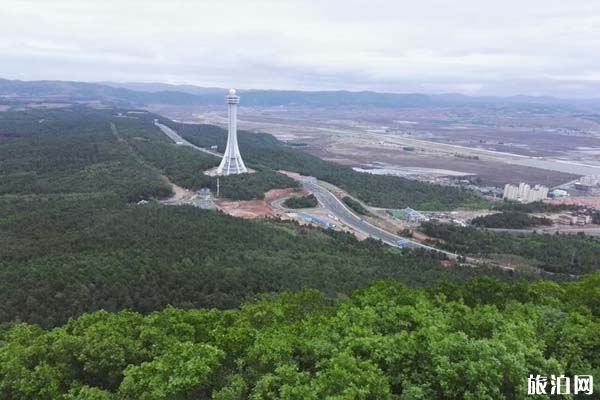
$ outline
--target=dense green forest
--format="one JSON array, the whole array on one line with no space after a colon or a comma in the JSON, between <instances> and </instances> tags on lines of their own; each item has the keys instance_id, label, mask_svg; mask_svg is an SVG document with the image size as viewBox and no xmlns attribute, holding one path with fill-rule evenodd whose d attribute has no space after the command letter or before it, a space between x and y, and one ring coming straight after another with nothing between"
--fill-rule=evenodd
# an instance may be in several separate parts
<instances>
[{"instance_id":1,"label":"dense green forest","mask_svg":"<svg viewBox=\"0 0 600 400\"><path fill-rule=\"evenodd\" d=\"M171 187L161 180L158 173L139 160L131 156L131 151L125 143L118 141L111 131L109 123L110 113L83 108L56 111L46 110L35 110L20 112L0 112L0 135L9 136L9 140L0 141L0 194L45 194L54 193L111 191L116 193L130 201L153 197L165 197L171 194Z\"/></svg>"},{"instance_id":2,"label":"dense green forest","mask_svg":"<svg viewBox=\"0 0 600 400\"><path fill-rule=\"evenodd\" d=\"M217 164L217 158L170 143L152 123L153 115L76 107L62 110L0 112L0 400L61 399L65 400L168 399L510 399L523 398L528 374L599 374L600 272L565 284L537 280L541 275L482 267L441 267L438 253L392 248L370 239L361 242L348 233L325 230L273 219L245 220L189 206L166 206L154 201L135 205L136 200L166 197L172 193L163 176L190 189L215 184L198 172ZM384 201L391 186L399 202L425 202L430 195L445 208L480 200L469 192L361 174L283 146L270 135L240 135L255 173L222 179L222 189L229 197L256 198L270 188L297 184L275 170L278 163L318 172L351 187L354 177L373 190L387 182L370 202ZM512 253L534 261L547 271L579 274L598 269L600 241L580 236L513 236L476 229L424 224L424 228L442 247L467 253ZM203 138L208 145L223 145L223 131L214 127L194 127L190 137ZM555 280L570 280L564 276L550 276Z\"/></svg>"},{"instance_id":3,"label":"dense green forest","mask_svg":"<svg viewBox=\"0 0 600 400\"><path fill-rule=\"evenodd\" d=\"M477 217L471 220L471 224L482 227L491 228L518 229L524 229L543 225L548 226L552 225L552 221L550 219L543 217L535 217L523 212L509 211Z\"/></svg>"},{"instance_id":4,"label":"dense green forest","mask_svg":"<svg viewBox=\"0 0 600 400\"><path fill-rule=\"evenodd\" d=\"M177 146L153 124L152 114L117 112L76 107L72 109L50 111L46 110L0 112L0 135L11 139L3 141L0 150L1 169L0 194L37 194L115 191L131 202L153 197L161 198L171 196L171 188L160 176L165 175L175 184L194 190L204 187L216 188L216 178L205 176L202 172L219 164L218 158L185 146ZM274 188L296 187L299 183L284 175L264 168L256 173L241 177L226 177L221 180L221 194L233 199L245 200L264 197L264 192Z\"/></svg>"},{"instance_id":5,"label":"dense green forest","mask_svg":"<svg viewBox=\"0 0 600 400\"><path fill-rule=\"evenodd\" d=\"M444 278L459 281L469 276L488 273L511 279L511 275L491 270L466 268L442 269L434 258L424 254L394 250L375 241L360 242L349 234L301 226L295 223L272 220L248 221L188 206L173 207L150 203L143 206L126 205L115 193L36 196L0 196L0 321L23 320L50 326L62 323L69 317L100 308L115 312L124 308L147 312L172 304L181 307L235 307L248 298L260 293L307 287L316 288L333 297L380 278L394 278L411 285L427 285Z\"/></svg>"},{"instance_id":6,"label":"dense green forest","mask_svg":"<svg viewBox=\"0 0 600 400\"><path fill-rule=\"evenodd\" d=\"M487 256L495 254L506 254L517 255L532 261L540 268L549 272L573 274L583 274L600 269L600 242L597 238L580 235L537 234L517 235L499 232L493 232L473 227L462 227L451 224L428 222L421 225L421 230L426 234L439 240L431 241L437 246L461 254L467 254Z\"/></svg>"},{"instance_id":7,"label":"dense green forest","mask_svg":"<svg viewBox=\"0 0 600 400\"><path fill-rule=\"evenodd\" d=\"M239 135L240 148L244 159L252 168L264 168L293 171L329 182L342 188L366 203L377 207L400 208L410 207L421 210L445 210L459 207L478 208L487 207L491 204L471 191L453 187L447 187L424 183L393 176L375 175L357 172L349 167L326 161L297 149L291 148L270 135L262 133L251 133L241 131ZM162 118L161 122L171 127L187 140L200 147L218 146L220 151L224 150L226 142L226 131L216 126L180 124Z\"/></svg>"},{"instance_id":8,"label":"dense green forest","mask_svg":"<svg viewBox=\"0 0 600 400\"><path fill-rule=\"evenodd\" d=\"M358 201L355 200L348 196L343 196L342 200L346 205L357 213L361 215L368 215L369 213L367 209Z\"/></svg>"},{"instance_id":9,"label":"dense green forest","mask_svg":"<svg viewBox=\"0 0 600 400\"><path fill-rule=\"evenodd\" d=\"M7 324L0 328L0 398L8 400L83 399L179 400L204 399L226 400L259 399L389 399L506 400L527 398L527 378L530 374L546 376L600 375L600 291L600 273L595 273L577 282L561 285L546 281L505 285L489 279L475 279L462 286L445 283L429 289L411 289L397 283L377 282L333 303L320 293L310 290L284 294L243 305L239 310L224 311L197 309L186 311L170 307L146 316L129 311L113 314L102 311L83 315L55 329L47 330L23 323ZM572 399L571 394L551 398ZM580 394L577 398L585 399L594 397ZM600 390L600 385L596 382L594 394Z\"/></svg>"},{"instance_id":10,"label":"dense green forest","mask_svg":"<svg viewBox=\"0 0 600 400\"><path fill-rule=\"evenodd\" d=\"M14 111L0 113L0 135L11 140L4 140L0 149L2 172L0 194L20 193L27 194L116 191L130 201L171 195L170 186L159 176L163 174L178 185L194 190L204 187L216 188L215 179L204 175L203 171L218 164L218 158L186 147L173 144L152 122L157 115L141 112L130 113L75 107L69 109ZM303 152L286 146L270 135L241 133L240 141L244 156L258 172L252 176L223 178L221 191L225 196L235 199L261 198L268 189L298 185L291 179L277 174L273 170L286 169L314 176L340 186L369 204L397 208L408 206L424 209L442 209L485 206L486 202L472 192L386 176L378 176L355 172L350 168L327 162ZM223 152L227 135L221 128L205 125L181 125L164 119L163 122L178 130L187 139L200 146L217 145Z\"/></svg>"},{"instance_id":11,"label":"dense green forest","mask_svg":"<svg viewBox=\"0 0 600 400\"><path fill-rule=\"evenodd\" d=\"M467 269L442 270L433 256L393 250L373 241L359 242L349 234L323 231L279 221L244 221L221 214L189 207L168 207L153 203L137 206L127 204L140 199L171 194L161 174L182 185L193 187L210 183L199 181L196 171L216 164L216 158L170 143L153 124L153 114L81 108L51 111L45 110L0 113L0 131L5 139L0 144L0 189L0 321L22 320L52 326L65 322L67 318L98 309L116 311L126 308L148 313L169 304L181 307L208 307L231 308L260 293L307 287L319 289L332 298L378 278L393 278L412 285L425 285L445 277L455 280L487 272ZM294 181L263 166L257 165L261 170L255 174L223 178L222 190L229 196L228 189L243 198L253 198L270 188L296 185ZM17 185L21 174L27 175L28 186ZM46 187L41 181L53 182ZM510 275L497 273L510 280Z\"/></svg>"},{"instance_id":12,"label":"dense green forest","mask_svg":"<svg viewBox=\"0 0 600 400\"><path fill-rule=\"evenodd\" d=\"M272 189L283 188L293 188L301 186L299 182L283 174L267 169L248 174L224 176L220 178L221 188L221 197L243 200L261 199L264 198L264 193Z\"/></svg>"},{"instance_id":13,"label":"dense green forest","mask_svg":"<svg viewBox=\"0 0 600 400\"><path fill-rule=\"evenodd\" d=\"M137 118L111 118L118 135L129 144L141 159L159 170L177 185L194 190L204 187L212 187L215 183L213 178L202 173L202 172L218 165L220 161L218 157L198 151L189 147L175 145L172 140L162 133L158 127L153 124L150 119L139 114L135 114Z\"/></svg>"},{"instance_id":14,"label":"dense green forest","mask_svg":"<svg viewBox=\"0 0 600 400\"><path fill-rule=\"evenodd\" d=\"M157 168L173 182L180 186L195 190L206 186L216 192L216 178L206 175L202 172L218 165L220 161L218 157L198 151L186 146L177 146L153 124L150 118L153 114L141 115L137 114L138 118L126 118L114 119L117 131L136 151L144 161ZM238 200L264 199L264 193L272 189L281 188L298 187L299 183L293 179L269 169L263 168L251 174L227 176L220 179L220 193L221 197Z\"/></svg>"},{"instance_id":15,"label":"dense green forest","mask_svg":"<svg viewBox=\"0 0 600 400\"><path fill-rule=\"evenodd\" d=\"M287 198L283 203L285 207L294 209L309 208L318 207L318 201L316 197L312 194L305 196L296 196Z\"/></svg>"}]
</instances>

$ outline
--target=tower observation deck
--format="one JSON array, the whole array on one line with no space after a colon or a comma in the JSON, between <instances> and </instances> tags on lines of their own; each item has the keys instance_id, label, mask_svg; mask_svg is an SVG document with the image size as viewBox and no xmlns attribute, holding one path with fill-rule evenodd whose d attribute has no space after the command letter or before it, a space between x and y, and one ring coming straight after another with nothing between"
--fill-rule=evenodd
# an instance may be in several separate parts
<instances>
[{"instance_id":1,"label":"tower observation deck","mask_svg":"<svg viewBox=\"0 0 600 400\"><path fill-rule=\"evenodd\" d=\"M226 99L228 106L228 137L225 152L222 160L217 169L217 175L221 175L225 176L229 175L245 173L248 171L242 159L239 149L237 137L237 106L239 103L240 98L236 94L235 89L230 89Z\"/></svg>"}]
</instances>

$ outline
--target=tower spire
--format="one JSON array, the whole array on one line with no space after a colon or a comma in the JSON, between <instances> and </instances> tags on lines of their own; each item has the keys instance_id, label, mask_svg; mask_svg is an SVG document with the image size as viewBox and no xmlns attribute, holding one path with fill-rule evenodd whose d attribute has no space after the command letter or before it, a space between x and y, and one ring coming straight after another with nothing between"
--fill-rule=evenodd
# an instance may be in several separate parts
<instances>
[{"instance_id":1,"label":"tower spire","mask_svg":"<svg viewBox=\"0 0 600 400\"><path fill-rule=\"evenodd\" d=\"M242 159L239 149L237 138L237 107L240 98L236 94L235 89L230 89L226 99L228 106L228 140L223 158L217 169L217 175L225 175L239 174L248 172Z\"/></svg>"}]
</instances>

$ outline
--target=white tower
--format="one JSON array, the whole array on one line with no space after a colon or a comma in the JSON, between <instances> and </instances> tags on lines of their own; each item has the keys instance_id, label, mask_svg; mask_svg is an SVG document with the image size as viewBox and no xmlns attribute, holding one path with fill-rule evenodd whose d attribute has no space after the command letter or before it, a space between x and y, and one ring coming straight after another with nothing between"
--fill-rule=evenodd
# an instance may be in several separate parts
<instances>
[{"instance_id":1,"label":"white tower","mask_svg":"<svg viewBox=\"0 0 600 400\"><path fill-rule=\"evenodd\" d=\"M239 150L237 138L237 105L239 102L239 97L234 89L230 89L229 94L226 98L228 105L228 114L229 118L228 129L228 140L223 158L217 169L217 175L225 175L239 174L248 172L241 157Z\"/></svg>"}]
</instances>

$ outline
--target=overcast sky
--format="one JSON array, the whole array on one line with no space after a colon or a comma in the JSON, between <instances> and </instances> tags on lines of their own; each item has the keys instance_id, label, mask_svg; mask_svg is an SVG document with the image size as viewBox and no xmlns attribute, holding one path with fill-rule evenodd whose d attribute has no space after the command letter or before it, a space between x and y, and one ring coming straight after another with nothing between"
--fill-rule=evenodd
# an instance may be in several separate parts
<instances>
[{"instance_id":1,"label":"overcast sky","mask_svg":"<svg viewBox=\"0 0 600 400\"><path fill-rule=\"evenodd\" d=\"M386 0L357 1L353 0L218 0L172 1L90 0L54 1L0 0L0 77L25 80L48 79L91 81L148 81L238 88L376 90L380 91L511 95L516 93L570 97L600 97L600 0Z\"/></svg>"}]
</instances>

